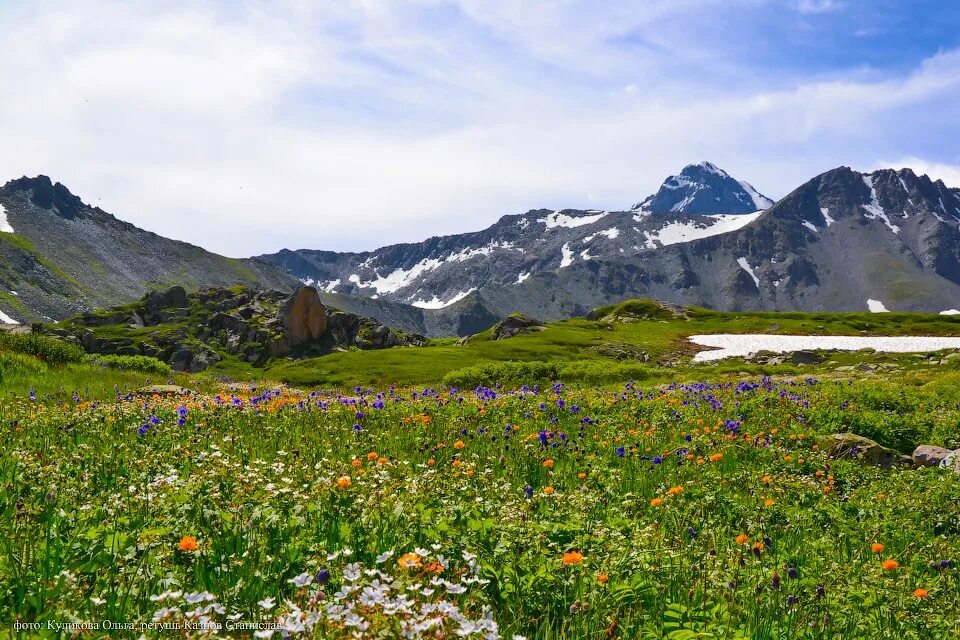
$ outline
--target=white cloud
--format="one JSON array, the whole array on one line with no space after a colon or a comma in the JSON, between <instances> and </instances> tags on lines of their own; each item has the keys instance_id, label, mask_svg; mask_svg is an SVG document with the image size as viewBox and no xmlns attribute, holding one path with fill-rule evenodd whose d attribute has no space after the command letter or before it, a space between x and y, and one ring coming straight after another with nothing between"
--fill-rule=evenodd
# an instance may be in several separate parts
<instances>
[{"instance_id":1,"label":"white cloud","mask_svg":"<svg viewBox=\"0 0 960 640\"><path fill-rule=\"evenodd\" d=\"M907 156L895 161L881 161L874 164L870 169L889 168L901 169L909 168L918 174L925 174L934 180L941 180L949 187L960 188L960 165L936 162L932 162L915 156Z\"/></svg>"},{"instance_id":2,"label":"white cloud","mask_svg":"<svg viewBox=\"0 0 960 640\"><path fill-rule=\"evenodd\" d=\"M759 0L657 0L636 11L634 3L530 3L424 0L404 4L375 1L235 5L182 4L172 10L93 1L29 6L0 24L0 85L9 88L0 105L0 179L44 172L85 199L142 227L236 256L290 247L363 248L484 227L502 215L543 207L626 208L654 190L662 179L692 161L707 158L771 196L780 196L814 174L841 164L868 165L883 157L927 156L924 150L894 148L883 142L907 120L955 132L954 117L942 107L960 94L960 53L947 51L898 76L860 69L828 77L756 72L734 56L723 56L682 27L735 5L760 6Z\"/></svg>"}]
</instances>

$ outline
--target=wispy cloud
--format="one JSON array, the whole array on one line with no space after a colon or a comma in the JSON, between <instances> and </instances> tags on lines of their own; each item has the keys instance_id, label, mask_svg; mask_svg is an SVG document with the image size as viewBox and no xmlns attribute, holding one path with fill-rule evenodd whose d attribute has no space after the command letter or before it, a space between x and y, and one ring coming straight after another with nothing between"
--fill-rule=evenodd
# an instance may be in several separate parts
<instances>
[{"instance_id":1,"label":"wispy cloud","mask_svg":"<svg viewBox=\"0 0 960 640\"><path fill-rule=\"evenodd\" d=\"M317 2L178 4L174 8L91 1L27 6L0 20L0 84L8 89L0 108L0 178L45 172L99 206L144 227L237 256L291 247L358 248L483 227L502 215L537 207L625 207L653 191L664 177L689 162L708 158L772 195L781 195L815 173L844 163L868 168L882 158L915 158L918 164L957 163L949 144L960 130L960 54L947 43L928 42L887 69L867 55L857 64L839 64L831 57L802 64L798 51L847 46L838 36L811 42L820 33L848 33L859 26L821 11L801 19L829 20L813 33L793 21L805 7L786 0L652 0L639 9L631 2L512 3L505 0Z\"/></svg>"}]
</instances>

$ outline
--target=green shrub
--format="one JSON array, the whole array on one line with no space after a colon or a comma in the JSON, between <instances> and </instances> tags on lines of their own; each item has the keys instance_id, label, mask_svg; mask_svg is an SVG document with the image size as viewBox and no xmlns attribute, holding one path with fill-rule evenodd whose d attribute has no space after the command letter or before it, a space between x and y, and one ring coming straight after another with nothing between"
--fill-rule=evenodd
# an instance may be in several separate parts
<instances>
[{"instance_id":1,"label":"green shrub","mask_svg":"<svg viewBox=\"0 0 960 640\"><path fill-rule=\"evenodd\" d=\"M90 361L95 364L109 368L122 370L133 371L162 375L170 375L172 372L171 367L166 363L156 358L148 356L108 355L97 354L90 356Z\"/></svg>"},{"instance_id":2,"label":"green shrub","mask_svg":"<svg viewBox=\"0 0 960 640\"><path fill-rule=\"evenodd\" d=\"M61 365L83 361L86 356L85 350L78 346L54 337L41 335L36 333L21 334L0 332L0 349L12 352L34 356L51 365Z\"/></svg>"}]
</instances>

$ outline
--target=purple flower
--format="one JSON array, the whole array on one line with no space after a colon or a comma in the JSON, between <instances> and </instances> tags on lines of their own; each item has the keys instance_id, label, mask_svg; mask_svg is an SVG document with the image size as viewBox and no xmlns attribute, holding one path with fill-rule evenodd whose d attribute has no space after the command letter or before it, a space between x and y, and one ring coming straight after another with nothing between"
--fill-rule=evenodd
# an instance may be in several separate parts
<instances>
[{"instance_id":1,"label":"purple flower","mask_svg":"<svg viewBox=\"0 0 960 640\"><path fill-rule=\"evenodd\" d=\"M524 492L527 498L528 499L532 499L534 490L533 491L533 487L528 484L524 488Z\"/></svg>"},{"instance_id":2,"label":"purple flower","mask_svg":"<svg viewBox=\"0 0 960 640\"><path fill-rule=\"evenodd\" d=\"M616 452L617 456L621 458L625 456L625 448L622 446L620 446L616 448Z\"/></svg>"},{"instance_id":3,"label":"purple flower","mask_svg":"<svg viewBox=\"0 0 960 640\"><path fill-rule=\"evenodd\" d=\"M330 579L331 575L328 569L325 568L318 571L316 575L316 582L321 585L326 584Z\"/></svg>"},{"instance_id":4,"label":"purple flower","mask_svg":"<svg viewBox=\"0 0 960 640\"><path fill-rule=\"evenodd\" d=\"M798 573L796 569L792 567L791 567L787 569L787 574L790 579L795 579L798 577Z\"/></svg>"}]
</instances>

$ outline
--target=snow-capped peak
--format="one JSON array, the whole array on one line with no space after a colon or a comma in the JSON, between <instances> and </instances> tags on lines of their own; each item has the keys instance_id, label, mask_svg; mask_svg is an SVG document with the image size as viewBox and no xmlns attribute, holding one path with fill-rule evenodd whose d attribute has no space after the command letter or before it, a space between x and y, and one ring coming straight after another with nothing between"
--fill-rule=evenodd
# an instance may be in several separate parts
<instances>
[{"instance_id":1,"label":"snow-capped peak","mask_svg":"<svg viewBox=\"0 0 960 640\"><path fill-rule=\"evenodd\" d=\"M678 175L669 176L656 194L650 196L633 207L633 211L650 212L673 212L695 214L745 214L767 209L774 204L773 200L761 194L749 183L737 180L711 162L704 161L686 166Z\"/></svg>"}]
</instances>

